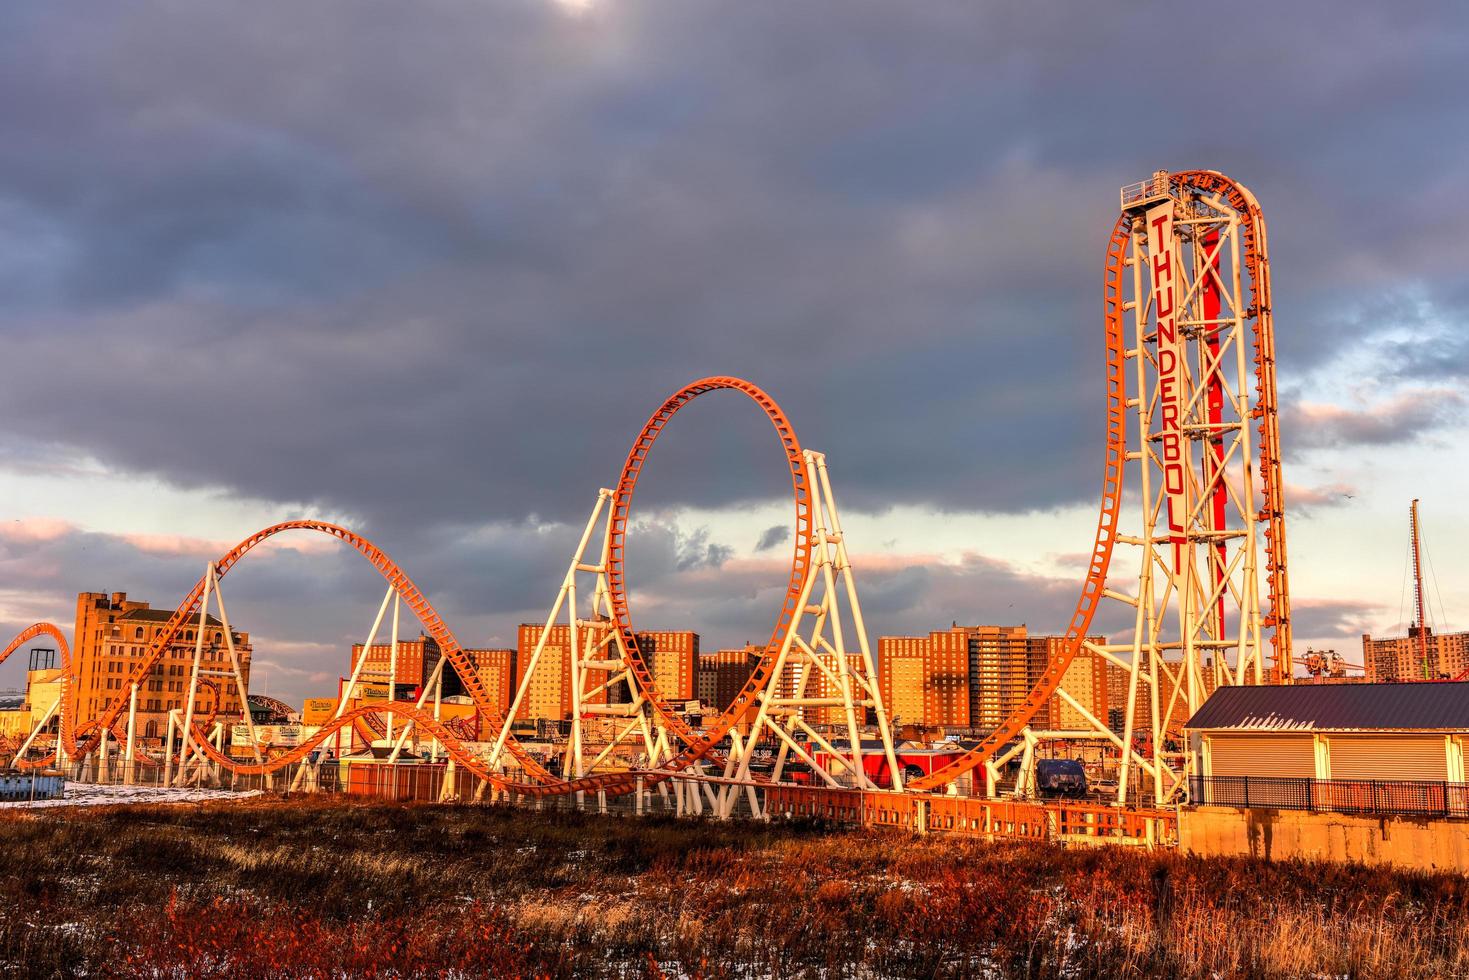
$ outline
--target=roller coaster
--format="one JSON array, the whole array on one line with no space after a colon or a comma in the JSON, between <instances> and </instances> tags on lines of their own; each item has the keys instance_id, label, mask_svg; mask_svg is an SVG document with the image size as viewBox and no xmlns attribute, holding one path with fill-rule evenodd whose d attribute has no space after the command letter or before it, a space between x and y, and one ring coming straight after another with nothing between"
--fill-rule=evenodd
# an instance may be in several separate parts
<instances>
[{"instance_id":1,"label":"roller coaster","mask_svg":"<svg viewBox=\"0 0 1469 980\"><path fill-rule=\"evenodd\" d=\"M94 718L76 719L70 648L60 628L39 622L10 641L0 660L41 635L61 650L63 694L13 756L16 767L67 766L75 774L160 766L171 783L216 778L222 773L269 778L293 767L298 786L322 748L353 728L370 741L387 735L396 762L408 737L426 740L474 781L475 793L529 798L644 795L674 781L715 813L769 815L761 800L801 768L817 784L908 797L933 792L994 793L1001 765L1030 757L1047 738L1094 739L1118 754L1121 771L1113 803L1164 805L1184 799L1193 761L1176 728L1216 685L1289 681L1292 673L1290 612L1268 253L1264 217L1247 188L1212 170L1154 174L1124 189L1106 250L1103 295L1104 462L1098 523L1085 577L1062 643L1022 703L1001 725L937 770L905 781L900 769L825 456L802 446L791 422L770 394L738 377L708 377L684 386L663 401L637 433L615 485L601 491L511 704L497 704L449 626L401 567L362 534L321 520L292 520L259 530L211 563L154 637L117 696ZM200 670L198 633L187 707L157 754L141 750L135 728L138 690L192 622L218 610L243 705L246 695L219 585L259 544L287 532L326 535L354 550L381 575L387 586L366 644L371 646L391 608L395 650L400 607L408 607L456 674L493 741L473 744L426 700L348 705L360 679L355 669L332 719L295 747L275 749L258 741L248 717L251 759L231 756L212 715L194 717L196 693L215 682ZM632 622L625 557L638 479L663 429L691 401L718 390L744 395L771 421L790 477L795 531L789 578L768 639L732 702L694 726L661 686ZM556 764L528 749L512 728L532 679L562 615L567 625L573 705L570 734ZM1066 687L1067 669L1082 655L1099 658L1127 681L1123 722L1094 716ZM1087 722L1081 731L1047 732L1033 727L1041 708L1058 697ZM610 725L600 744L588 735L588 720L601 717ZM883 786L871 775L873 756L891 776ZM638 750L636 764L613 749L624 742ZM53 744L36 737L56 717Z\"/></svg>"}]
</instances>

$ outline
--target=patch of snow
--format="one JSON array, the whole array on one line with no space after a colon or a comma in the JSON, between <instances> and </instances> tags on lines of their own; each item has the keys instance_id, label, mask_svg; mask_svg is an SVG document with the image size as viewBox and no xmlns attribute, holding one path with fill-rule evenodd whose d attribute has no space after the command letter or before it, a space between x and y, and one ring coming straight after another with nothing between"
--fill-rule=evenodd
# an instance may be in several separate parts
<instances>
[{"instance_id":1,"label":"patch of snow","mask_svg":"<svg viewBox=\"0 0 1469 980\"><path fill-rule=\"evenodd\" d=\"M216 800L239 799L262 795L260 790L236 792L227 790L185 787L138 786L68 783L61 799L9 802L0 803L0 808L40 808L126 804L171 804L192 803Z\"/></svg>"}]
</instances>

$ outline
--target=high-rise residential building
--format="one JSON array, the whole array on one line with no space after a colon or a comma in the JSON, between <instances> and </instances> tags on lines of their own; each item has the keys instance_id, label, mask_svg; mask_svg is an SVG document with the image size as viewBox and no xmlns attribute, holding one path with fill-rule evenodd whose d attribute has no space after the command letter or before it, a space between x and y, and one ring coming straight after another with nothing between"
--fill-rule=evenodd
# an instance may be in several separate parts
<instances>
[{"instance_id":1,"label":"high-rise residential building","mask_svg":"<svg viewBox=\"0 0 1469 980\"><path fill-rule=\"evenodd\" d=\"M1420 645L1419 628L1415 626L1409 628L1409 635L1403 637L1373 638L1369 633L1362 636L1363 662L1367 683L1406 682L1452 678L1469 669L1469 632L1435 634L1431 627L1425 627Z\"/></svg>"},{"instance_id":2,"label":"high-rise residential building","mask_svg":"<svg viewBox=\"0 0 1469 980\"><path fill-rule=\"evenodd\" d=\"M665 699L671 703L687 702L696 699L695 677L699 656L699 635L691 631L640 631L635 634L639 650L648 666L656 686Z\"/></svg>"},{"instance_id":3,"label":"high-rise residential building","mask_svg":"<svg viewBox=\"0 0 1469 980\"><path fill-rule=\"evenodd\" d=\"M570 630L568 624L555 624L547 632L544 645L517 713L517 719L539 719L564 720L570 717L572 704L571 690ZM518 691L526 671L530 669L532 656L541 637L544 624L521 624L518 631L515 665L515 684ZM606 703L604 695L599 701Z\"/></svg>"},{"instance_id":4,"label":"high-rise residential building","mask_svg":"<svg viewBox=\"0 0 1469 980\"><path fill-rule=\"evenodd\" d=\"M763 648L748 643L744 648L720 650L699 655L696 682L696 695L699 701L707 707L722 712L730 705L748 681L754 666L763 655Z\"/></svg>"},{"instance_id":5,"label":"high-rise residential building","mask_svg":"<svg viewBox=\"0 0 1469 980\"><path fill-rule=\"evenodd\" d=\"M962 632L968 643L970 722L972 728L989 731L995 729L1020 706L1030 688L1030 679L1035 673L1025 625L960 627L956 625L951 632Z\"/></svg>"},{"instance_id":6,"label":"high-rise residential building","mask_svg":"<svg viewBox=\"0 0 1469 980\"><path fill-rule=\"evenodd\" d=\"M928 720L941 715L931 694L932 662L929 637L880 637L878 653L879 687L885 707L897 725L918 725L937 724ZM964 724L967 725L967 694L964 700Z\"/></svg>"},{"instance_id":7,"label":"high-rise residential building","mask_svg":"<svg viewBox=\"0 0 1469 980\"><path fill-rule=\"evenodd\" d=\"M398 641L396 663L392 656L392 643L376 643L367 648L366 658L358 674L359 682L384 684L388 681L390 668L396 668L392 679L396 689L395 696L413 697L429 682L442 655L437 642L425 633L415 639ZM363 644L352 644L347 669L349 678L363 654Z\"/></svg>"},{"instance_id":8,"label":"high-rise residential building","mask_svg":"<svg viewBox=\"0 0 1469 980\"><path fill-rule=\"evenodd\" d=\"M572 671L569 626L557 623L548 632L545 645L517 715L518 719L568 720L572 713ZM695 696L695 668L699 652L699 635L690 631L638 631L636 635L639 648L660 691L669 702L690 702ZM514 682L518 690L532 656L545 624L521 624L514 661ZM618 690L597 692L587 703L626 703L630 694L619 684ZM578 642L583 646L600 644L611 626L581 631ZM614 640L602 647L598 659L616 659L616 645ZM580 648L578 654L585 659L588 651Z\"/></svg>"},{"instance_id":9,"label":"high-rise residential building","mask_svg":"<svg viewBox=\"0 0 1469 980\"><path fill-rule=\"evenodd\" d=\"M147 602L128 599L126 592L106 593L79 592L73 648L77 718L97 718L113 700L128 697L127 680L174 611L151 608ZM185 625L143 681L138 691L137 732L140 738L160 738L166 731L169 710L186 708L195 647L199 641L199 620L195 615ZM216 717L223 720L244 718L233 677L211 676L195 696L195 714L203 714L217 706ZM222 622L209 615L204 622L200 669L219 671L232 667ZM241 673L247 684L253 650L248 633L233 628L230 637L239 660ZM214 704L214 690L218 691L219 704Z\"/></svg>"},{"instance_id":10,"label":"high-rise residential building","mask_svg":"<svg viewBox=\"0 0 1469 980\"><path fill-rule=\"evenodd\" d=\"M1061 688L1096 720L1110 727L1109 662L1084 648L1075 656L1062 677ZM1032 727L1044 727L1054 730L1077 731L1088 730L1094 727L1085 715L1058 693L1051 696L1044 711L1032 722ZM1028 638L1028 655L1032 686L1038 681L1047 664L1061 655L1065 641L1064 636L1034 636ZM1099 645L1106 642L1103 636L1090 636L1085 639Z\"/></svg>"},{"instance_id":11,"label":"high-rise residential building","mask_svg":"<svg viewBox=\"0 0 1469 980\"><path fill-rule=\"evenodd\" d=\"M1059 649L1063 637L1029 635L1026 626L953 626L948 629L932 631L927 637L882 637L879 642L879 678L885 705L899 723L969 730L991 731L1017 711ZM1108 713L1106 669L1101 660L1084 651L1070 667L1063 682L1069 693L1105 723ZM1069 727L1080 727L1081 714L1056 697L1031 721L1034 727L1056 727L1063 719Z\"/></svg>"},{"instance_id":12,"label":"high-rise residential building","mask_svg":"<svg viewBox=\"0 0 1469 980\"><path fill-rule=\"evenodd\" d=\"M814 674L807 686L807 696L830 701L843 701L838 657L825 652L820 657L825 670L814 668ZM852 675L866 676L866 666L860 652L846 654L848 676L846 680L854 703L854 719L859 726L867 722L867 709L857 704L865 698L865 693ZM847 717L844 703L803 707L803 717L809 724L827 726L847 726Z\"/></svg>"},{"instance_id":13,"label":"high-rise residential building","mask_svg":"<svg viewBox=\"0 0 1469 980\"><path fill-rule=\"evenodd\" d=\"M464 649L463 652L472 665L481 684L488 693L491 702L498 711L507 711L514 692L516 649ZM445 666L445 693L451 693L450 677L453 676L452 694L466 694L464 686L450 665Z\"/></svg>"},{"instance_id":14,"label":"high-rise residential building","mask_svg":"<svg viewBox=\"0 0 1469 980\"><path fill-rule=\"evenodd\" d=\"M1129 694L1130 672L1117 664L1109 660L1104 662L1103 669L1106 696L1104 720L1110 730L1117 734L1121 734L1125 731L1126 707Z\"/></svg>"},{"instance_id":15,"label":"high-rise residential building","mask_svg":"<svg viewBox=\"0 0 1469 980\"><path fill-rule=\"evenodd\" d=\"M956 627L948 630L932 631L927 637L880 637L878 648L879 687L886 708L897 724L962 729L970 729L975 705L971 640L966 630Z\"/></svg>"}]
</instances>

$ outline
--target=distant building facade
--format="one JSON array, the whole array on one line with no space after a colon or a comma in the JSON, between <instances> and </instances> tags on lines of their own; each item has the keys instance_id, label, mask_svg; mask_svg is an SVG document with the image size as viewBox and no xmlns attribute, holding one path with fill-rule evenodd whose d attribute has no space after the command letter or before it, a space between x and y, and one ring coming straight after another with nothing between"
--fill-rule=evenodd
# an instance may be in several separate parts
<instances>
[{"instance_id":1,"label":"distant building facade","mask_svg":"<svg viewBox=\"0 0 1469 980\"><path fill-rule=\"evenodd\" d=\"M1084 708L1087 714L1110 729L1113 700L1111 663L1083 647L1075 656L1062 677L1061 688ZM1067 731L1089 730L1095 728L1084 713L1058 694L1051 695L1046 705L1043 723L1039 718L1032 722L1032 726ZM1037 682L1047 663L1061 655L1065 638L1060 636L1029 637L1029 660ZM1092 636L1085 638L1098 646L1106 641L1103 636ZM1126 681L1127 674L1119 669L1117 673Z\"/></svg>"},{"instance_id":2,"label":"distant building facade","mask_svg":"<svg viewBox=\"0 0 1469 980\"><path fill-rule=\"evenodd\" d=\"M925 637L881 637L878 649L879 685L887 711L901 724L964 730L991 731L1020 708L1052 659L1059 655L1062 636L1030 636L1026 626L954 626L931 632ZM1062 686L1102 723L1108 723L1111 684L1105 663L1083 650L1067 671ZM1031 721L1038 728L1090 728L1075 709L1055 696Z\"/></svg>"},{"instance_id":3,"label":"distant building facade","mask_svg":"<svg viewBox=\"0 0 1469 980\"><path fill-rule=\"evenodd\" d=\"M150 607L148 602L128 599L126 592L104 593L83 592L78 595L73 650L78 718L96 718L115 700L129 697L127 680L174 612ZM136 725L139 738L160 738L167 730L168 711L186 708L199 622L197 615L190 618L139 687ZM195 713L200 716L216 708L219 719L242 719L244 709L232 678L214 677L196 693ZM229 670L231 665L222 623L210 615L205 621L200 668L211 670ZM247 686L253 649L248 633L236 629L230 634ZM217 687L219 704L213 703Z\"/></svg>"},{"instance_id":4,"label":"distant building facade","mask_svg":"<svg viewBox=\"0 0 1469 980\"><path fill-rule=\"evenodd\" d=\"M490 700L498 712L504 713L510 705L514 691L516 649L466 649L462 651L472 665L480 683L489 695ZM455 673L455 686L462 692L463 687ZM446 669L446 680L454 671Z\"/></svg>"},{"instance_id":5,"label":"distant building facade","mask_svg":"<svg viewBox=\"0 0 1469 980\"><path fill-rule=\"evenodd\" d=\"M764 653L762 648L751 643L742 648L721 650L699 655L696 683L696 697L706 707L721 712L728 708L748 681L754 666Z\"/></svg>"},{"instance_id":6,"label":"distant building facade","mask_svg":"<svg viewBox=\"0 0 1469 980\"><path fill-rule=\"evenodd\" d=\"M415 640L398 640L396 664L392 655L392 643L376 643L367 648L366 658L358 674L360 683L374 682L384 684L388 681L390 669L396 669L392 679L398 694L412 696L427 685L442 656L438 643L427 634L422 634ZM364 645L353 644L348 665L349 677L363 655ZM404 687L410 688L409 692L402 691Z\"/></svg>"},{"instance_id":7,"label":"distant building facade","mask_svg":"<svg viewBox=\"0 0 1469 980\"><path fill-rule=\"evenodd\" d=\"M571 718L573 702L570 627L565 623L553 625L547 633L544 647L516 716L518 720L566 720ZM660 691L669 702L694 701L696 668L699 658L699 635L691 631L640 631L635 634L641 652ZM514 680L517 690L530 666L530 662L545 624L523 624L519 627L514 662ZM598 692L587 703L625 703L631 694L620 685L618 690ZM615 640L608 643L599 659L613 659L617 656ZM591 630L591 643L599 643L611 627L610 623L600 630ZM586 640L589 632L584 629L578 639ZM578 650L584 659L587 651Z\"/></svg>"},{"instance_id":8,"label":"distant building facade","mask_svg":"<svg viewBox=\"0 0 1469 980\"><path fill-rule=\"evenodd\" d=\"M635 634L639 650L648 665L656 686L666 700L672 703L696 700L695 678L700 652L700 635L691 631L642 631Z\"/></svg>"},{"instance_id":9,"label":"distant building facade","mask_svg":"<svg viewBox=\"0 0 1469 980\"><path fill-rule=\"evenodd\" d=\"M1419 627L1410 627L1409 635L1402 637L1374 638L1369 634L1362 635L1363 663L1367 683L1384 683L1450 679L1469 669L1469 632L1435 634L1430 627L1424 627L1420 644Z\"/></svg>"}]
</instances>

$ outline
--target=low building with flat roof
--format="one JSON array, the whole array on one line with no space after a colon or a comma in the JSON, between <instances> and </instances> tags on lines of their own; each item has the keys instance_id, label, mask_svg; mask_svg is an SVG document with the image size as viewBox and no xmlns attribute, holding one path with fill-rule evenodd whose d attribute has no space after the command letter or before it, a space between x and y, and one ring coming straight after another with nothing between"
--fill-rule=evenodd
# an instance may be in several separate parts
<instances>
[{"instance_id":1,"label":"low building with flat roof","mask_svg":"<svg viewBox=\"0 0 1469 980\"><path fill-rule=\"evenodd\" d=\"M1252 779L1259 794L1267 791L1271 780L1465 782L1464 747L1469 735L1469 683L1442 682L1333 685L1229 686L1218 688L1187 723L1191 744L1198 757L1197 773L1205 780L1204 799L1230 787L1219 780ZM1261 795L1259 805L1269 802Z\"/></svg>"}]
</instances>

